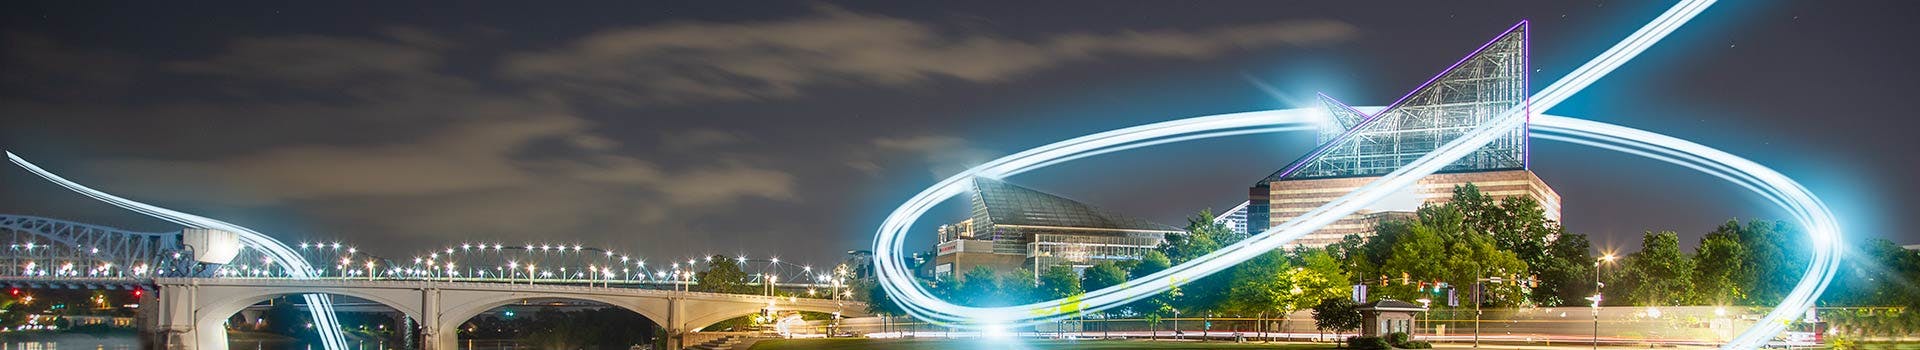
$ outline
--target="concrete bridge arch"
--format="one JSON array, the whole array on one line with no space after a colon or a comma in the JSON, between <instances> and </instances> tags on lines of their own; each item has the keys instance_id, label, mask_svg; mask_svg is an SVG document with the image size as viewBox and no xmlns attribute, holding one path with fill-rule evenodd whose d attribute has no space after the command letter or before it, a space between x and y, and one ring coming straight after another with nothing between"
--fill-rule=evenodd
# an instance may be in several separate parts
<instances>
[{"instance_id":1,"label":"concrete bridge arch","mask_svg":"<svg viewBox=\"0 0 1920 350\"><path fill-rule=\"evenodd\" d=\"M286 279L188 278L157 278L153 284L158 290L143 297L140 318L144 337L154 348L226 350L227 346L223 321L246 307L275 296L314 293L350 296L385 305L419 322L421 343L429 350L457 349L459 327L474 317L493 308L528 299L562 299L598 302L635 312L666 329L668 348L679 348L686 334L724 320L755 313L763 309L810 311L857 316L867 315L863 303L818 299L597 287L487 283L465 283L419 280Z\"/></svg>"},{"instance_id":2,"label":"concrete bridge arch","mask_svg":"<svg viewBox=\"0 0 1920 350\"><path fill-rule=\"evenodd\" d=\"M587 293L538 293L516 292L507 293L472 291L440 291L443 304L441 310L436 317L440 319L439 326L434 333L442 335L434 339L440 343L433 347L439 349L457 349L459 327L481 314L498 307L509 305L520 301L534 299L554 299L597 302L633 312L664 328L667 327L669 318L668 309L670 301L665 299L653 299L614 295Z\"/></svg>"}]
</instances>

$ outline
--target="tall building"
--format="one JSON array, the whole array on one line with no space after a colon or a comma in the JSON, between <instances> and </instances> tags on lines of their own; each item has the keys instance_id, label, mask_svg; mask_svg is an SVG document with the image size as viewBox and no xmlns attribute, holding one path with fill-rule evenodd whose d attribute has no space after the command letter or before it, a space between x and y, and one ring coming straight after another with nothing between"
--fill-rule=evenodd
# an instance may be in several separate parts
<instances>
[{"instance_id":1,"label":"tall building","mask_svg":"<svg viewBox=\"0 0 1920 350\"><path fill-rule=\"evenodd\" d=\"M1137 259L1163 242L1165 235L1184 232L1176 228L1109 212L1067 198L991 179L975 177L970 195L971 217L965 220L940 227L934 267L934 276L964 274L977 266L985 266L1002 273L1020 268L1042 271L1058 266L1069 266L1079 270L1102 261Z\"/></svg>"},{"instance_id":2,"label":"tall building","mask_svg":"<svg viewBox=\"0 0 1920 350\"><path fill-rule=\"evenodd\" d=\"M1321 94L1320 101L1338 128L1324 128L1313 151L1250 186L1246 220L1249 228L1261 232L1323 205L1409 163L1512 109L1528 109L1526 22L1521 22L1382 110L1368 114ZM1375 222L1413 211L1421 205L1449 200L1453 187L1473 183L1492 198L1530 197L1541 203L1550 219L1559 220L1559 196L1529 169L1526 125L1504 131L1497 139L1391 197L1294 241L1299 245L1318 247L1336 242L1349 234L1370 234Z\"/></svg>"},{"instance_id":3,"label":"tall building","mask_svg":"<svg viewBox=\"0 0 1920 350\"><path fill-rule=\"evenodd\" d=\"M1216 214L1213 223L1223 225L1232 231L1244 235L1249 234L1248 223L1248 210L1249 202L1244 202L1225 212Z\"/></svg>"}]
</instances>

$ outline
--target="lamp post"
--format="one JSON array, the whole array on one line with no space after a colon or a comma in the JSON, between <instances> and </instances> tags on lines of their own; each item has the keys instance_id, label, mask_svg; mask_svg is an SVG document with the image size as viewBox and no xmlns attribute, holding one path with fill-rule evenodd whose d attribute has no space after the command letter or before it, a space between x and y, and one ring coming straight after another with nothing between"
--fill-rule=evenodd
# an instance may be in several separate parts
<instances>
[{"instance_id":1,"label":"lamp post","mask_svg":"<svg viewBox=\"0 0 1920 350\"><path fill-rule=\"evenodd\" d=\"M1614 261L1616 257L1612 254L1608 253L1596 261L1594 270L1595 292L1592 298L1593 319L1592 348L1597 350L1598 341L1597 336L1599 325L1599 316L1602 297L1601 288L1603 285L1600 281L1600 268L1605 264L1609 264Z\"/></svg>"},{"instance_id":2,"label":"lamp post","mask_svg":"<svg viewBox=\"0 0 1920 350\"><path fill-rule=\"evenodd\" d=\"M1422 304L1423 309L1427 309L1429 306L1432 300L1428 298L1421 298L1415 300ZM1428 314L1429 313L1423 310L1421 313L1423 319L1427 317ZM1420 328L1416 325L1413 330L1417 333L1417 330ZM1430 322L1423 322L1421 323L1426 323L1430 326Z\"/></svg>"},{"instance_id":3,"label":"lamp post","mask_svg":"<svg viewBox=\"0 0 1920 350\"><path fill-rule=\"evenodd\" d=\"M1183 334L1182 334L1178 325L1180 310L1176 308L1172 309L1174 314L1174 318L1172 320L1175 339L1183 339Z\"/></svg>"}]
</instances>

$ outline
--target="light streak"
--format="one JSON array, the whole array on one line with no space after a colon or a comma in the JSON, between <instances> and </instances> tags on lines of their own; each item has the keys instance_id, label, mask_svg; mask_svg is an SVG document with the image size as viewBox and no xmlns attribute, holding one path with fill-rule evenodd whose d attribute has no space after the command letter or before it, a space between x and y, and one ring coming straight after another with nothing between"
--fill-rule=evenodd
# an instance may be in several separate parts
<instances>
[{"instance_id":1,"label":"light streak","mask_svg":"<svg viewBox=\"0 0 1920 350\"><path fill-rule=\"evenodd\" d=\"M1174 285L1215 273L1266 252L1371 204L1489 143L1502 131L1527 124L1530 116L1544 139L1569 141L1632 153L1684 166L1741 184L1788 210L1815 241L1816 253L1807 273L1786 300L1764 320L1727 344L1726 348L1756 348L1785 328L1786 321L1813 302L1830 281L1838 254L1839 226L1824 204L1803 187L1788 178L1758 164L1718 150L1661 135L1607 124L1531 113L1550 109L1642 52L1712 4L1711 0L1683 1L1613 47L1530 98L1531 104L1516 108L1404 166L1318 208L1240 242L1163 271L1080 296L1009 307L971 307L952 304L933 296L915 283L901 256L907 229L932 206L965 192L972 176L1001 178L1075 159L1157 144L1250 133L1309 128L1318 121L1312 109L1291 109L1198 117L1133 127L1080 137L1024 151L989 162L948 178L924 190L893 211L877 232L874 261L884 290L912 315L931 322L964 327L1027 325L1068 317L1074 312L1105 310L1171 289Z\"/></svg>"},{"instance_id":2,"label":"light streak","mask_svg":"<svg viewBox=\"0 0 1920 350\"><path fill-rule=\"evenodd\" d=\"M10 161L34 174L75 192L118 207L192 228L216 229L235 233L242 242L285 266L290 277L301 278L317 277L318 273L293 249L266 235L248 228L218 220L155 206L105 193L74 182L52 173L10 152L5 152ZM345 350L347 347L337 319L334 314L330 296L323 294L303 294L324 344L326 350Z\"/></svg>"}]
</instances>

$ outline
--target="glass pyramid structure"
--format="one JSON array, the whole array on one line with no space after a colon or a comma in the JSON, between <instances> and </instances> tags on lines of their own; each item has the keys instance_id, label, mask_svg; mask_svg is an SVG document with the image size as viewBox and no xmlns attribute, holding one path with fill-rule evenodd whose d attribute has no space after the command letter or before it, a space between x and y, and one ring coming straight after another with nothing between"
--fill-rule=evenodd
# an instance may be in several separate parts
<instances>
[{"instance_id":1,"label":"glass pyramid structure","mask_svg":"<svg viewBox=\"0 0 1920 350\"><path fill-rule=\"evenodd\" d=\"M1418 158L1512 108L1526 108L1528 97L1526 43L1527 22L1521 22L1381 111L1368 115L1324 95L1319 100L1343 131L1322 132L1318 148L1260 182L1296 179L1377 176L1386 174ZM1441 170L1447 172L1523 169L1527 167L1527 133L1524 124L1486 146Z\"/></svg>"},{"instance_id":2,"label":"glass pyramid structure","mask_svg":"<svg viewBox=\"0 0 1920 350\"><path fill-rule=\"evenodd\" d=\"M1277 181L1381 176L1400 168L1511 109L1528 107L1527 22L1522 21L1500 34L1465 57L1385 108L1370 115L1322 94L1318 100L1338 128L1323 129L1315 149L1281 169L1255 183L1249 190L1247 225L1254 233L1263 230L1272 223L1271 185ZM1441 169L1441 173L1450 173L1528 169L1528 125L1522 124L1480 149Z\"/></svg>"}]
</instances>

